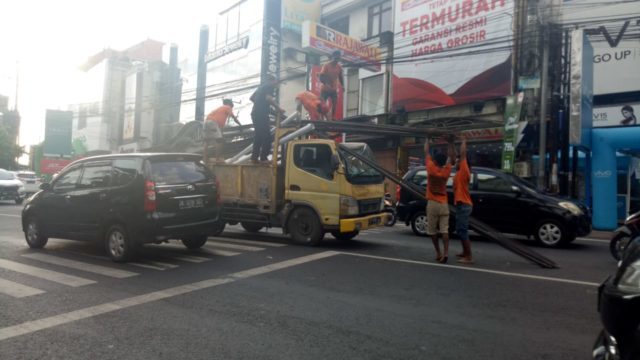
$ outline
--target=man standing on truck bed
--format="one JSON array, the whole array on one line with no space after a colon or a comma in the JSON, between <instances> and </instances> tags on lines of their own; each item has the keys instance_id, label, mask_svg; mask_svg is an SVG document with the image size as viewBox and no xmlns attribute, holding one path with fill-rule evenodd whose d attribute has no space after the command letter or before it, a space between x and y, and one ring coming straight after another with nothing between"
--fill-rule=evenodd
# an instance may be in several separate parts
<instances>
[{"instance_id":1,"label":"man standing on truck bed","mask_svg":"<svg viewBox=\"0 0 640 360\"><path fill-rule=\"evenodd\" d=\"M271 133L270 129L269 116L271 112L271 106L284 115L285 111L278 105L273 95L277 81L275 77L269 75L266 83L259 86L249 99L254 103L251 116L254 127L254 139L251 160L254 164L259 162L264 163L268 163L268 156L271 149Z\"/></svg>"},{"instance_id":2,"label":"man standing on truck bed","mask_svg":"<svg viewBox=\"0 0 640 360\"><path fill-rule=\"evenodd\" d=\"M335 116L335 110L337 106L337 100L338 96L337 93L339 89L344 89L343 70L339 62L341 58L341 52L338 49L331 54L331 61L323 65L319 75L321 78L326 78L326 81L322 81L321 94L323 101L327 102L328 99L331 99L331 113L329 121L333 120Z\"/></svg>"},{"instance_id":3,"label":"man standing on truck bed","mask_svg":"<svg viewBox=\"0 0 640 360\"><path fill-rule=\"evenodd\" d=\"M427 222L427 235L431 236L436 253L436 261L445 264L448 260L449 236L448 232L449 222L449 211L446 185L451 172L451 159L454 153L452 139L449 139L448 156L446 156L442 153L437 153L432 160L429 150L429 139L427 139L424 146L427 175L427 206L426 210ZM438 233L442 235L444 249L441 253L438 237Z\"/></svg>"},{"instance_id":4,"label":"man standing on truck bed","mask_svg":"<svg viewBox=\"0 0 640 360\"><path fill-rule=\"evenodd\" d=\"M236 124L241 125L237 118L233 113L234 102L230 99L223 99L223 105L217 108L207 115L205 125L207 127L207 132L211 133L212 137L215 141L215 148L216 160L219 161L223 160L222 151L224 139L223 138L222 132L229 118L232 118ZM207 146L204 150L208 150Z\"/></svg>"}]
</instances>

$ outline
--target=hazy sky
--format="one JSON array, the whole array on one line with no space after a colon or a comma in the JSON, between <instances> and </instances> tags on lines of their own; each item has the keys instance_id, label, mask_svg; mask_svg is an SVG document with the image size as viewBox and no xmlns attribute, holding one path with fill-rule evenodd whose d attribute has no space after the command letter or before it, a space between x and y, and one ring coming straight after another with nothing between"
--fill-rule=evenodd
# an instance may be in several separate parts
<instances>
[{"instance_id":1,"label":"hazy sky","mask_svg":"<svg viewBox=\"0 0 640 360\"><path fill-rule=\"evenodd\" d=\"M83 89L75 89L69 80L87 58L107 47L121 50L148 38L168 43L178 43L180 59L197 57L197 45L200 25L205 24L213 26L218 12L238 0L186 0L169 2L154 0L55 0L14 0L3 2L0 24L0 94L10 96L10 109L15 102L16 76L16 63L19 70L18 108L22 117L20 141L22 145L36 144L44 139L44 117L46 108L66 110L66 105L74 102L74 93Z\"/></svg>"}]
</instances>

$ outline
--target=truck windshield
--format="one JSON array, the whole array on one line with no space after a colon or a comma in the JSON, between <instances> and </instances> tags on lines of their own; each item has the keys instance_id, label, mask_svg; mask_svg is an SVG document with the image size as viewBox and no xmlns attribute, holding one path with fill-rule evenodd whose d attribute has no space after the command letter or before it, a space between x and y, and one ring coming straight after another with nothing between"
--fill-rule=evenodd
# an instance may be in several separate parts
<instances>
[{"instance_id":1,"label":"truck windshield","mask_svg":"<svg viewBox=\"0 0 640 360\"><path fill-rule=\"evenodd\" d=\"M342 150L338 150L345 166L345 174L348 181L353 184L378 184L383 182L384 178L382 174L360 160L354 156ZM347 147L348 149L374 161L375 159L371 150L366 144L360 143L348 143L344 144L341 144L341 147Z\"/></svg>"}]
</instances>

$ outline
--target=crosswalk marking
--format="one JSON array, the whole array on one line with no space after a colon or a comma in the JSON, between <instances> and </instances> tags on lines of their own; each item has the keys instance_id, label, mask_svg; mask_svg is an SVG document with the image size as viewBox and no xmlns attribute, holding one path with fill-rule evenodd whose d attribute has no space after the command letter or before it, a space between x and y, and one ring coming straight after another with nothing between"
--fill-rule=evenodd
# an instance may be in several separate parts
<instances>
[{"instance_id":1,"label":"crosswalk marking","mask_svg":"<svg viewBox=\"0 0 640 360\"><path fill-rule=\"evenodd\" d=\"M172 254L170 258L188 262L196 263L200 263L211 260L210 258L200 257L197 256Z\"/></svg>"},{"instance_id":2,"label":"crosswalk marking","mask_svg":"<svg viewBox=\"0 0 640 360\"><path fill-rule=\"evenodd\" d=\"M230 251L210 248L206 248L204 251L207 253L214 255L221 256L233 256L240 255L241 253Z\"/></svg>"},{"instance_id":3,"label":"crosswalk marking","mask_svg":"<svg viewBox=\"0 0 640 360\"><path fill-rule=\"evenodd\" d=\"M156 261L145 260L142 262L128 262L127 264L143 268L147 268L150 269L163 271L169 269L173 269L179 267L179 265Z\"/></svg>"},{"instance_id":4,"label":"crosswalk marking","mask_svg":"<svg viewBox=\"0 0 640 360\"><path fill-rule=\"evenodd\" d=\"M95 283L95 281L86 279L79 277L65 274L20 263L8 260L0 259L0 267L8 270L25 274L35 277L66 285L73 287L77 287Z\"/></svg>"},{"instance_id":5,"label":"crosswalk marking","mask_svg":"<svg viewBox=\"0 0 640 360\"><path fill-rule=\"evenodd\" d=\"M257 241L241 239L228 238L224 237L210 237L209 239L219 240L223 240L224 242L228 242L240 244L260 246L275 247L282 247L287 246L286 244L276 243L264 241Z\"/></svg>"},{"instance_id":6,"label":"crosswalk marking","mask_svg":"<svg viewBox=\"0 0 640 360\"><path fill-rule=\"evenodd\" d=\"M21 256L31 259L51 264L62 266L87 272L89 272L115 278L125 278L138 275L138 273L101 266L79 261L68 259L46 254L40 253L31 253L29 254L24 254Z\"/></svg>"},{"instance_id":7,"label":"crosswalk marking","mask_svg":"<svg viewBox=\"0 0 640 360\"><path fill-rule=\"evenodd\" d=\"M211 246L212 245L218 247L226 248L235 250L252 251L258 251L265 250L264 248L252 246L234 244L226 243L227 242L213 241L210 240L206 243Z\"/></svg>"},{"instance_id":8,"label":"crosswalk marking","mask_svg":"<svg viewBox=\"0 0 640 360\"><path fill-rule=\"evenodd\" d=\"M0 279L0 293L1 293L17 298L21 298L34 295L40 294L45 292L45 291L27 286L10 281L2 279Z\"/></svg>"}]
</instances>

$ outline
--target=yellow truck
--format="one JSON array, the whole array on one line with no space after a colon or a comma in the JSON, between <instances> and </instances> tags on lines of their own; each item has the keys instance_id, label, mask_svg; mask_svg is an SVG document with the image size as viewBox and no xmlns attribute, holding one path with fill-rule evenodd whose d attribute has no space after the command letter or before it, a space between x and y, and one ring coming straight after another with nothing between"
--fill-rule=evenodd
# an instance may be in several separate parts
<instances>
[{"instance_id":1,"label":"yellow truck","mask_svg":"<svg viewBox=\"0 0 640 360\"><path fill-rule=\"evenodd\" d=\"M318 139L290 140L279 148L275 148L272 161L269 165L244 163L237 164L225 163L209 163L218 179L222 206L221 218L216 234L222 233L225 224L241 224L246 231L255 232L265 227L280 227L296 243L314 245L320 242L326 233L330 233L338 240L349 240L358 235L359 231L384 225L388 214L383 212L384 202L383 175L359 159L341 150L345 148L373 160L373 153L366 143L351 143L337 144L334 140Z\"/></svg>"}]
</instances>

